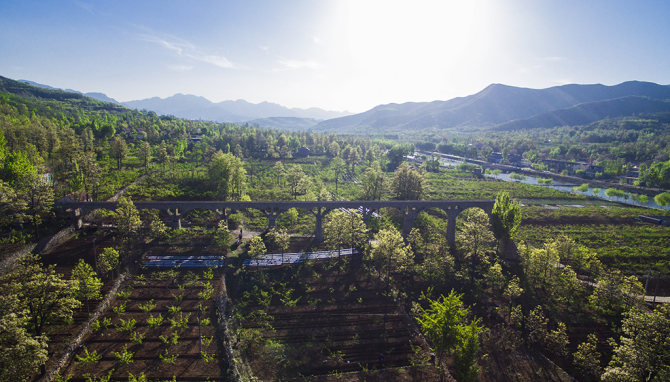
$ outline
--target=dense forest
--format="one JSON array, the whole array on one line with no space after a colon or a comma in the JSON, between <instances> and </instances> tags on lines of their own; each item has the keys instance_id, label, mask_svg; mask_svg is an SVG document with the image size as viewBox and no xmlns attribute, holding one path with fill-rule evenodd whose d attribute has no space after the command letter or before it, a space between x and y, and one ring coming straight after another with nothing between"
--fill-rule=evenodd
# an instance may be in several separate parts
<instances>
[{"instance_id":1,"label":"dense forest","mask_svg":"<svg viewBox=\"0 0 670 382\"><path fill-rule=\"evenodd\" d=\"M55 380L145 380L149 379L276 380L324 376L334 379L442 380L445 375L460 381L518 380L661 381L670 379L670 305L648 301L650 296L670 292L670 238L667 227L639 222L638 215L659 215L658 211L615 204L543 187L486 178L475 165L442 168L436 158L415 158L415 149L481 159L500 151L505 162L514 153L539 166L544 158L591 162L604 167L599 179L615 178L637 168L638 185L670 189L670 116L661 114L599 121L588 125L518 131L424 136L411 142L263 129L252 126L189 120L128 109L72 93L39 88L0 78L0 235L2 263L0 281L0 381L29 380L43 374ZM183 227L171 227L171 217L156 210L138 210L133 202L151 200L288 201L478 199L496 200L491 214L473 208L461 212L455 222L456 243L448 243L448 212L433 208L418 213L408 236L400 235L405 212L386 207L366 217L360 210L333 210L324 218L322 243L314 242L315 213L294 208L280 214L273 228L262 211L192 211L183 217ZM72 218L53 205L61 198L79 201L119 200L116 211L97 210L86 216L86 228L71 232L68 241L42 252L40 244L72 224ZM225 258L225 267L193 271L146 268L147 259L193 252ZM335 251L337 258L262 269L247 264L287 252ZM68 348L81 329L87 333L76 348ZM339 256L345 248L356 248L361 256ZM227 310L219 312L219 298L227 301ZM113 344L109 349L100 346L100 337ZM72 352L64 366L57 361Z\"/></svg>"}]
</instances>

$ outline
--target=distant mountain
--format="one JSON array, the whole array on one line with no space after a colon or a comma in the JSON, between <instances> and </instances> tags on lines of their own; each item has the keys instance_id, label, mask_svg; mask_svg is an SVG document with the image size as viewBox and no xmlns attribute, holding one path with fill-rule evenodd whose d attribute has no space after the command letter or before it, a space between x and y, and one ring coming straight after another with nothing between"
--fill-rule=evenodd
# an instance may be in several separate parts
<instances>
[{"instance_id":1,"label":"distant mountain","mask_svg":"<svg viewBox=\"0 0 670 382\"><path fill-rule=\"evenodd\" d=\"M248 121L249 125L257 126L263 128L291 131L307 131L315 127L321 120L312 118L282 117L272 117L268 118L265 118Z\"/></svg>"},{"instance_id":2,"label":"distant mountain","mask_svg":"<svg viewBox=\"0 0 670 382\"><path fill-rule=\"evenodd\" d=\"M517 120L505 123L497 126L495 130L515 130L539 128L547 128L572 125L583 125L605 119L644 114L649 114L670 112L670 100L661 100L644 97L634 96L626 97L609 100L593 102L581 104L571 108L553 111L541 114L525 119Z\"/></svg>"},{"instance_id":3,"label":"distant mountain","mask_svg":"<svg viewBox=\"0 0 670 382\"><path fill-rule=\"evenodd\" d=\"M468 130L478 128L488 128L518 120L525 119L554 111L571 108L581 104L610 100L634 96L661 100L670 99L670 86L646 82L630 81L615 86L574 84L541 89L529 89L497 84L490 85L478 93L445 101L440 101L381 105L363 113L323 121L314 128L315 131L355 134L377 134L424 130L438 130L451 129ZM641 101L635 102L629 99L633 103L626 110L632 111L635 105L641 105ZM620 101L619 106L627 101Z\"/></svg>"},{"instance_id":4,"label":"distant mountain","mask_svg":"<svg viewBox=\"0 0 670 382\"><path fill-rule=\"evenodd\" d=\"M123 102L122 105L140 110L144 109L153 111L159 114L168 114L184 118L210 120L221 122L242 122L273 117L285 117L322 119L341 117L349 113L329 111L316 108L305 109L287 108L278 104L266 102L255 104L244 100L226 101L214 103L202 97L191 95L177 94L163 99L156 97L135 101Z\"/></svg>"}]
</instances>

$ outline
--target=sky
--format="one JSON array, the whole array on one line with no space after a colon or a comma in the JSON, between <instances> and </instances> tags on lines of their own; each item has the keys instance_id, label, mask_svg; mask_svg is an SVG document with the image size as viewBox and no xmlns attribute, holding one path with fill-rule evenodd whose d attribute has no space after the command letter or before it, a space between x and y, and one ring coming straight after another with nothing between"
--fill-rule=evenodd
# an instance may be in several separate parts
<instances>
[{"instance_id":1,"label":"sky","mask_svg":"<svg viewBox=\"0 0 670 382\"><path fill-rule=\"evenodd\" d=\"M241 99L256 103L266 101L293 107L362 112L380 104L442 100L474 94L493 82L536 89L570 83L599 83L610 85L634 79L670 85L670 1L568 0L342 0L220 1L124 0L0 0L0 75L85 92L101 92L120 101L169 96L178 93L200 95L214 102Z\"/></svg>"}]
</instances>

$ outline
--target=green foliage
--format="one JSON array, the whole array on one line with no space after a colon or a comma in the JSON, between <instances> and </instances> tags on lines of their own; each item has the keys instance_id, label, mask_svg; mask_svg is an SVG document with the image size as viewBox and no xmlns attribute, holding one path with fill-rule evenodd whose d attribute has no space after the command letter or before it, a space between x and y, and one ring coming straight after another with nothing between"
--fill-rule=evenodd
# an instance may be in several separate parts
<instances>
[{"instance_id":1,"label":"green foliage","mask_svg":"<svg viewBox=\"0 0 670 382\"><path fill-rule=\"evenodd\" d=\"M622 323L622 333L618 343L614 348L614 354L602 377L602 381L662 381L670 379L670 307L666 304L661 304L652 312L635 308L627 312Z\"/></svg>"},{"instance_id":2,"label":"green foliage","mask_svg":"<svg viewBox=\"0 0 670 382\"><path fill-rule=\"evenodd\" d=\"M121 197L118 201L118 205L115 217L116 229L120 236L125 239L128 240L137 234L142 224L139 213L131 199L126 197Z\"/></svg>"},{"instance_id":3,"label":"green foliage","mask_svg":"<svg viewBox=\"0 0 670 382\"><path fill-rule=\"evenodd\" d=\"M124 346L121 352L115 352L113 353L118 363L124 366L133 362L133 359L134 353L127 350L127 345L124 345Z\"/></svg>"},{"instance_id":4,"label":"green foliage","mask_svg":"<svg viewBox=\"0 0 670 382\"><path fill-rule=\"evenodd\" d=\"M597 351L598 340L597 336L591 332L587 337L587 341L581 343L577 346L577 350L573 354L573 363L578 370L592 380L597 380L600 376L602 372L601 362L600 364L601 353Z\"/></svg>"},{"instance_id":5,"label":"green foliage","mask_svg":"<svg viewBox=\"0 0 670 382\"><path fill-rule=\"evenodd\" d=\"M395 199L408 200L420 200L424 193L425 179L421 173L407 164L408 163L404 163L398 167L395 172L391 184L391 191Z\"/></svg>"},{"instance_id":6,"label":"green foliage","mask_svg":"<svg viewBox=\"0 0 670 382\"><path fill-rule=\"evenodd\" d=\"M145 337L145 335L144 333L140 333L136 331L134 331L130 336L130 341L135 344L142 344Z\"/></svg>"},{"instance_id":7,"label":"green foliage","mask_svg":"<svg viewBox=\"0 0 670 382\"><path fill-rule=\"evenodd\" d=\"M479 335L482 329L479 323L479 319L469 321L467 317L469 313L469 308L464 307L461 300L462 296L452 290L447 296L443 295L434 300L426 298L428 309L417 304L416 309L417 319L423 332L429 339L437 351L444 354L454 354L457 376L459 380L470 381L475 381L479 370L477 366L479 346Z\"/></svg>"},{"instance_id":8,"label":"green foliage","mask_svg":"<svg viewBox=\"0 0 670 382\"><path fill-rule=\"evenodd\" d=\"M659 205L664 206L670 204L670 193L666 192L663 192L665 193L657 194L654 198L655 202Z\"/></svg>"},{"instance_id":9,"label":"green foliage","mask_svg":"<svg viewBox=\"0 0 670 382\"><path fill-rule=\"evenodd\" d=\"M75 287L72 281L63 279L61 275L56 273L54 264L43 268L38 255L26 255L18 263L13 271L0 277L0 295L11 296L16 296L17 304L11 312L26 312L27 322L33 334L37 337L41 336L49 324L66 321L72 318L75 309L82 304L74 296Z\"/></svg>"},{"instance_id":10,"label":"green foliage","mask_svg":"<svg viewBox=\"0 0 670 382\"><path fill-rule=\"evenodd\" d=\"M160 326L164 320L163 316L159 313L157 316L149 315L151 316L147 318L147 324L148 324L150 328L154 329Z\"/></svg>"},{"instance_id":11,"label":"green foliage","mask_svg":"<svg viewBox=\"0 0 670 382\"><path fill-rule=\"evenodd\" d=\"M88 300L99 299L101 296L100 292L103 284L96 274L91 266L82 259L80 259L78 263L72 271L72 277L75 283L75 296L80 300Z\"/></svg>"},{"instance_id":12,"label":"green foliage","mask_svg":"<svg viewBox=\"0 0 670 382\"><path fill-rule=\"evenodd\" d=\"M125 320L122 318L119 319L119 324L117 324L117 328L119 331L126 332L131 332L135 330L136 320L131 318L132 319Z\"/></svg>"},{"instance_id":13,"label":"green foliage","mask_svg":"<svg viewBox=\"0 0 670 382\"><path fill-rule=\"evenodd\" d=\"M101 253L97 255L97 267L100 272L104 275L117 268L119 263L119 251L114 248L109 247L104 249Z\"/></svg>"},{"instance_id":14,"label":"green foliage","mask_svg":"<svg viewBox=\"0 0 670 382\"><path fill-rule=\"evenodd\" d=\"M212 188L216 190L216 197L221 200L243 200L246 192L246 171L242 164L242 160L236 156L230 153L224 153L219 151L213 155L208 167L208 177Z\"/></svg>"},{"instance_id":15,"label":"green foliage","mask_svg":"<svg viewBox=\"0 0 670 382\"><path fill-rule=\"evenodd\" d=\"M361 248L367 240L367 228L363 220L362 214L356 210L349 210L345 211L339 210L334 210L326 215L323 225L324 242L328 249L337 249L352 246Z\"/></svg>"},{"instance_id":16,"label":"green foliage","mask_svg":"<svg viewBox=\"0 0 670 382\"><path fill-rule=\"evenodd\" d=\"M25 314L16 295L8 295L2 294L0 300L0 381L7 382L18 380L26 380L36 372L37 368L45 363L48 358L46 336L33 336L26 329L28 325L28 318Z\"/></svg>"},{"instance_id":17,"label":"green foliage","mask_svg":"<svg viewBox=\"0 0 670 382\"><path fill-rule=\"evenodd\" d=\"M248 247L248 254L253 258L264 254L268 251L267 250L263 241L261 237L259 236L254 236L250 241Z\"/></svg>"},{"instance_id":18,"label":"green foliage","mask_svg":"<svg viewBox=\"0 0 670 382\"><path fill-rule=\"evenodd\" d=\"M150 300L143 304L138 304L138 308L145 313L148 313L152 311L156 306L156 305L153 299Z\"/></svg>"},{"instance_id":19,"label":"green foliage","mask_svg":"<svg viewBox=\"0 0 670 382\"><path fill-rule=\"evenodd\" d=\"M623 197L625 193L624 191L617 189L611 188L607 188L605 191L605 195L609 196L610 197Z\"/></svg>"},{"instance_id":20,"label":"green foliage","mask_svg":"<svg viewBox=\"0 0 670 382\"><path fill-rule=\"evenodd\" d=\"M413 262L413 254L409 246L405 244L400 232L393 228L380 230L374 237L374 243L370 252L370 257L381 275L386 275L392 272L399 273L408 270Z\"/></svg>"},{"instance_id":21,"label":"green foliage","mask_svg":"<svg viewBox=\"0 0 670 382\"><path fill-rule=\"evenodd\" d=\"M76 358L77 362L86 365L91 363L95 363L99 362L102 356L101 354L100 354L95 350L91 352L88 351L87 347L84 347L81 355L77 355Z\"/></svg>"},{"instance_id":22,"label":"green foliage","mask_svg":"<svg viewBox=\"0 0 670 382\"><path fill-rule=\"evenodd\" d=\"M501 192L497 197L492 211L491 222L491 226L494 234L498 241L505 244L516 237L522 219L520 203L516 200L512 199L507 192Z\"/></svg>"}]
</instances>

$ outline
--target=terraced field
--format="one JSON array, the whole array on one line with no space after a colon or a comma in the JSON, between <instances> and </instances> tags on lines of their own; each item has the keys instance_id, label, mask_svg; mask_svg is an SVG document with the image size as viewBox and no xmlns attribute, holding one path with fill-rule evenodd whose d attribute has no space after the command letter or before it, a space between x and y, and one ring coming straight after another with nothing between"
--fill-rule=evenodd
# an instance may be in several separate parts
<instances>
[{"instance_id":1,"label":"terraced field","mask_svg":"<svg viewBox=\"0 0 670 382\"><path fill-rule=\"evenodd\" d=\"M354 266L348 258L289 266L271 270L247 271L228 281L236 304L234 334L237 339L235 349L251 367L253 374L265 381L308 376L316 378L343 377L356 379L363 375L387 373L392 370L391 380L415 380L420 373L422 380L430 380L438 375L426 362L429 356L421 341L413 332L408 317L401 312L391 297L385 295L386 286L362 272L360 265ZM411 365L423 365L422 370L415 369Z\"/></svg>"},{"instance_id":2,"label":"terraced field","mask_svg":"<svg viewBox=\"0 0 670 382\"><path fill-rule=\"evenodd\" d=\"M135 276L123 287L113 308L94 325L94 330L77 353L77 359L64 374L73 375L72 381L82 381L88 378L110 376L114 379L127 380L131 374L136 377L143 374L151 380L171 380L175 378L180 381L225 380L227 368L217 336L214 298L221 290L220 278L206 272L188 272L165 271L161 272L145 272Z\"/></svg>"}]
</instances>

